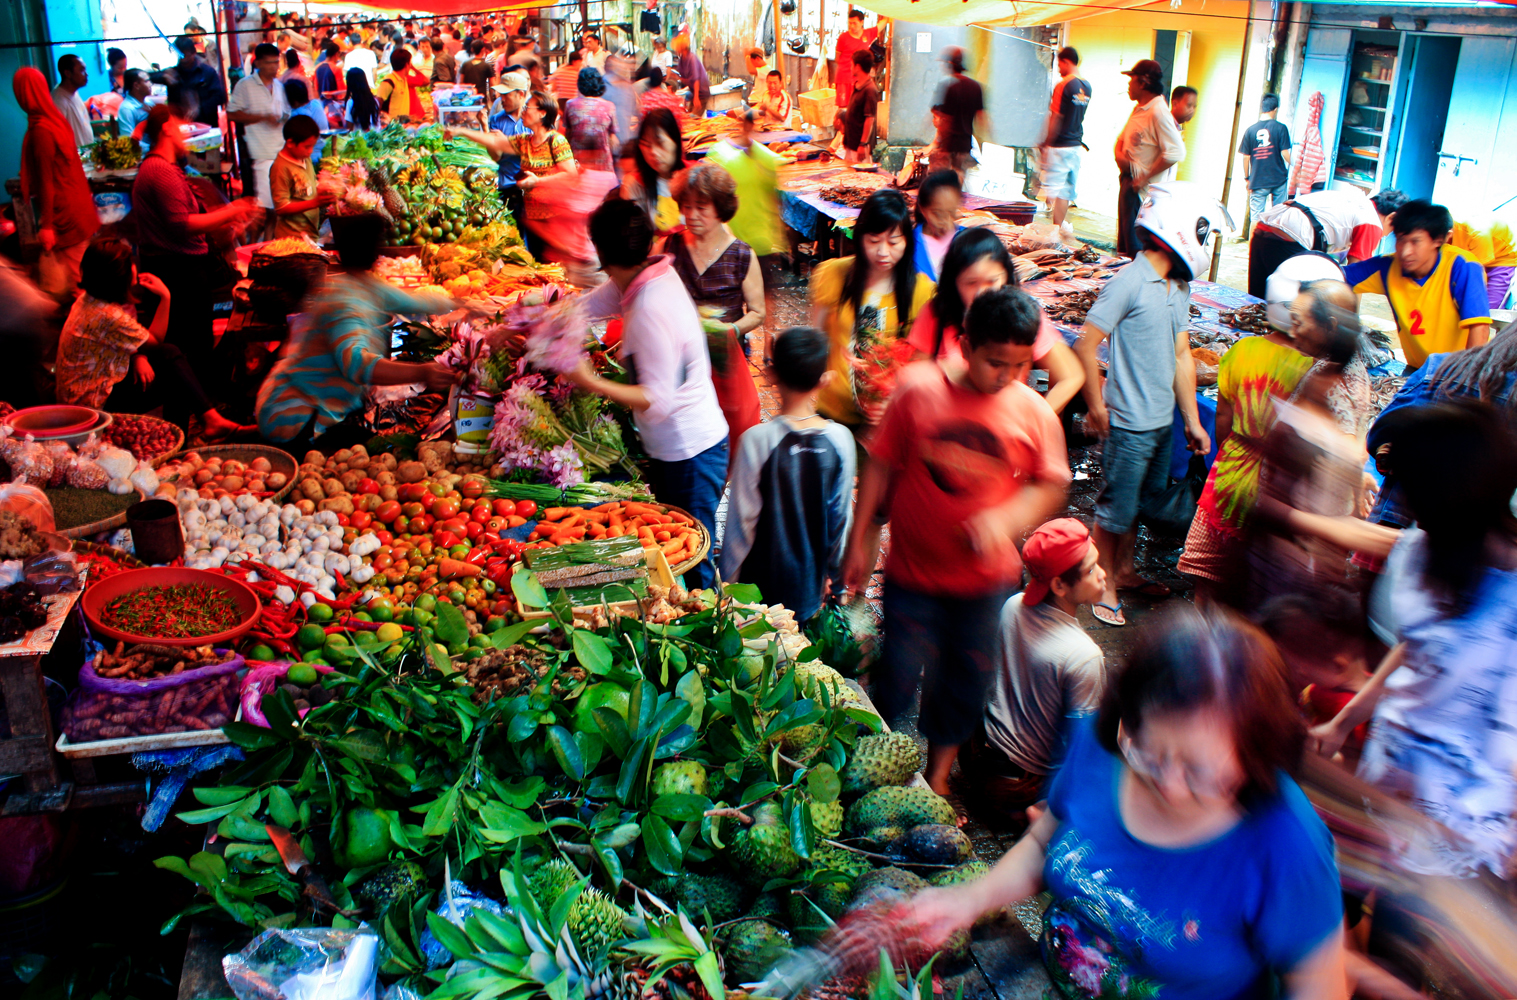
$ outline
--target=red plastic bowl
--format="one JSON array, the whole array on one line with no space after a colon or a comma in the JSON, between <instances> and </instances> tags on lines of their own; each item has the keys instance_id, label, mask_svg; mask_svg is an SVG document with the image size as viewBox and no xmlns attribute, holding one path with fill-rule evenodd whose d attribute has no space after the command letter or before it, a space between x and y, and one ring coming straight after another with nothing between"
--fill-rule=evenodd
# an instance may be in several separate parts
<instances>
[{"instance_id":1,"label":"red plastic bowl","mask_svg":"<svg viewBox=\"0 0 1517 1000\"><path fill-rule=\"evenodd\" d=\"M128 571L88 584L80 604L95 636L133 643L152 643L171 646L229 645L253 626L261 615L261 603L256 592L239 581L209 571L177 567L155 567ZM109 627L101 621L101 614L108 603L121 595L147 587L180 585L181 584L207 585L232 594L242 615L240 622L234 628L212 635L184 638L167 638L134 634Z\"/></svg>"},{"instance_id":2,"label":"red plastic bowl","mask_svg":"<svg viewBox=\"0 0 1517 1000\"><path fill-rule=\"evenodd\" d=\"M100 420L100 412L88 407L60 404L32 407L12 413L6 420L16 433L52 437L77 433L88 430Z\"/></svg>"}]
</instances>

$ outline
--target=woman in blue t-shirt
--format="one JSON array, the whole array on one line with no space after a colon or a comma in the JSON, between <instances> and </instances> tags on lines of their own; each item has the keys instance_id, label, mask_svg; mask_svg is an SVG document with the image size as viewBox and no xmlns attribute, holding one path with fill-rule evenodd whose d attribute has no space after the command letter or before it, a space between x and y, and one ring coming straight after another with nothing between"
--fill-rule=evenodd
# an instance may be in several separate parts
<instances>
[{"instance_id":1,"label":"woman in blue t-shirt","mask_svg":"<svg viewBox=\"0 0 1517 1000\"><path fill-rule=\"evenodd\" d=\"M1279 656L1259 631L1237 620L1189 615L1145 635L1109 684L1099 715L1079 724L1048 800L1049 810L986 877L963 886L925 891L913 901L919 934L931 944L980 917L1045 889L1054 897L1045 913L1041 947L1049 974L1063 997L1157 997L1163 1000L1218 1000L1273 996L1346 1000L1340 886L1329 833L1285 768L1299 759L1305 726L1292 704Z\"/></svg>"}]
</instances>

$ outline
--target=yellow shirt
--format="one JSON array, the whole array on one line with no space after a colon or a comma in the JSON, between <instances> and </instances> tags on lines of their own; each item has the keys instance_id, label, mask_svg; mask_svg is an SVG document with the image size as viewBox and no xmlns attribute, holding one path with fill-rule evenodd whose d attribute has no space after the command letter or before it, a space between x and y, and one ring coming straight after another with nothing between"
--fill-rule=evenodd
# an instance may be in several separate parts
<instances>
[{"instance_id":1,"label":"yellow shirt","mask_svg":"<svg viewBox=\"0 0 1517 1000\"><path fill-rule=\"evenodd\" d=\"M1505 266L1517 266L1517 246L1509 224L1500 220L1489 220L1482 225L1463 222L1456 223L1448 241L1452 245L1466 251L1470 257L1486 268Z\"/></svg>"},{"instance_id":2,"label":"yellow shirt","mask_svg":"<svg viewBox=\"0 0 1517 1000\"><path fill-rule=\"evenodd\" d=\"M853 426L865 423L865 416L856 403L860 380L851 359L879 352L878 348L899 339L904 340L910 329L909 321L903 328L893 292L877 296L866 295L858 315L844 296L845 281L855 258L850 256L821 262L814 270L810 282L811 306L826 308L823 332L828 336L831 348L829 367L838 376L820 390L817 409L831 419ZM931 300L936 285L925 276L918 274L909 320L914 318Z\"/></svg>"},{"instance_id":3,"label":"yellow shirt","mask_svg":"<svg viewBox=\"0 0 1517 1000\"><path fill-rule=\"evenodd\" d=\"M1346 278L1356 292L1372 292L1387 296L1396 319L1400 342L1409 368L1419 368L1430 354L1463 350L1468 344L1468 327L1491 323L1483 273L1480 267L1468 253L1446 242L1440 249L1438 261L1427 277L1420 282L1403 275L1398 260L1393 255L1376 257L1350 265L1345 270Z\"/></svg>"}]
</instances>

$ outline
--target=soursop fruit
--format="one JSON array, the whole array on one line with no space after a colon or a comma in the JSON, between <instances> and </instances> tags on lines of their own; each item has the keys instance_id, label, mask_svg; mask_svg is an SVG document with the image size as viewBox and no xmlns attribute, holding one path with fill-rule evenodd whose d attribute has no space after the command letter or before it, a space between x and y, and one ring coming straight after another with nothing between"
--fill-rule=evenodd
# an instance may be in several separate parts
<instances>
[{"instance_id":1,"label":"soursop fruit","mask_svg":"<svg viewBox=\"0 0 1517 1000\"><path fill-rule=\"evenodd\" d=\"M708 796L709 786L706 769L696 761L682 760L663 764L654 771L651 786L652 795L656 797L666 794L690 794Z\"/></svg>"},{"instance_id":2,"label":"soursop fruit","mask_svg":"<svg viewBox=\"0 0 1517 1000\"><path fill-rule=\"evenodd\" d=\"M615 944L627 937L625 923L628 916L612 899L598 889L587 887L576 900L568 915L567 924L571 936L585 958L593 964Z\"/></svg>"},{"instance_id":3,"label":"soursop fruit","mask_svg":"<svg viewBox=\"0 0 1517 1000\"><path fill-rule=\"evenodd\" d=\"M869 860L860 854L827 845L822 845L814 850L806 874L811 883L807 893L811 900L830 917L837 918L843 913L853 893L854 885L860 877L873 869ZM829 872L841 877L819 877L816 872Z\"/></svg>"},{"instance_id":4,"label":"soursop fruit","mask_svg":"<svg viewBox=\"0 0 1517 1000\"><path fill-rule=\"evenodd\" d=\"M957 864L968 859L973 854L973 847L967 835L955 825L943 824L925 824L908 829L904 839L904 847L907 853L921 862L931 864Z\"/></svg>"},{"instance_id":5,"label":"soursop fruit","mask_svg":"<svg viewBox=\"0 0 1517 1000\"><path fill-rule=\"evenodd\" d=\"M387 866L363 879L352 890L353 897L367 904L377 913L381 913L393 905L411 900L427 891L427 879L424 870L415 862L402 862Z\"/></svg>"},{"instance_id":6,"label":"soursop fruit","mask_svg":"<svg viewBox=\"0 0 1517 1000\"><path fill-rule=\"evenodd\" d=\"M841 833L845 815L844 807L840 801L835 800L827 803L811 802L811 813L812 821L817 833L824 838L837 838Z\"/></svg>"},{"instance_id":7,"label":"soursop fruit","mask_svg":"<svg viewBox=\"0 0 1517 1000\"><path fill-rule=\"evenodd\" d=\"M528 886L534 898L545 910L551 907L555 901L583 878L582 873L570 862L561 858L554 858L539 866L528 876Z\"/></svg>"},{"instance_id":8,"label":"soursop fruit","mask_svg":"<svg viewBox=\"0 0 1517 1000\"><path fill-rule=\"evenodd\" d=\"M858 796L879 787L906 785L922 766L922 754L915 740L903 733L892 732L863 736L857 741L850 759L840 775L843 795Z\"/></svg>"},{"instance_id":9,"label":"soursop fruit","mask_svg":"<svg viewBox=\"0 0 1517 1000\"><path fill-rule=\"evenodd\" d=\"M868 793L854 803L847 812L847 828L859 836L872 837L873 832L882 827L899 827L905 830L925 824L956 825L956 816L952 805L925 786L880 787Z\"/></svg>"},{"instance_id":10,"label":"soursop fruit","mask_svg":"<svg viewBox=\"0 0 1517 1000\"><path fill-rule=\"evenodd\" d=\"M663 879L653 884L652 891L671 904L678 903L693 917L699 918L703 913L709 913L712 922L723 923L734 919L742 913L745 894L739 882L725 876L690 874L686 873L676 878Z\"/></svg>"},{"instance_id":11,"label":"soursop fruit","mask_svg":"<svg viewBox=\"0 0 1517 1000\"><path fill-rule=\"evenodd\" d=\"M789 899L788 916L792 939L796 944L807 945L815 943L830 929L833 923L833 918L822 910L820 901L811 897L819 890L806 893L798 892L792 893Z\"/></svg>"},{"instance_id":12,"label":"soursop fruit","mask_svg":"<svg viewBox=\"0 0 1517 1000\"><path fill-rule=\"evenodd\" d=\"M747 919L732 926L723 936L722 951L728 972L739 983L758 981L789 955L792 946L784 934L764 919Z\"/></svg>"},{"instance_id":13,"label":"soursop fruit","mask_svg":"<svg viewBox=\"0 0 1517 1000\"><path fill-rule=\"evenodd\" d=\"M767 802L759 805L752 810L754 824L736 829L732 837L731 857L739 874L750 882L761 884L773 878L785 878L792 875L800 868L801 860L791 845L790 833L779 804Z\"/></svg>"},{"instance_id":14,"label":"soursop fruit","mask_svg":"<svg viewBox=\"0 0 1517 1000\"><path fill-rule=\"evenodd\" d=\"M854 910L880 903L893 904L909 898L917 892L927 887L926 881L913 873L896 867L874 869L860 877L855 885L854 894L846 909Z\"/></svg>"},{"instance_id":15,"label":"soursop fruit","mask_svg":"<svg viewBox=\"0 0 1517 1000\"><path fill-rule=\"evenodd\" d=\"M936 887L958 885L974 881L989 873L991 866L984 861L974 860L957 865L953 868L935 874L929 878L929 884Z\"/></svg>"},{"instance_id":16,"label":"soursop fruit","mask_svg":"<svg viewBox=\"0 0 1517 1000\"><path fill-rule=\"evenodd\" d=\"M786 906L780 893L776 892L760 893L743 916L781 920L786 912Z\"/></svg>"}]
</instances>

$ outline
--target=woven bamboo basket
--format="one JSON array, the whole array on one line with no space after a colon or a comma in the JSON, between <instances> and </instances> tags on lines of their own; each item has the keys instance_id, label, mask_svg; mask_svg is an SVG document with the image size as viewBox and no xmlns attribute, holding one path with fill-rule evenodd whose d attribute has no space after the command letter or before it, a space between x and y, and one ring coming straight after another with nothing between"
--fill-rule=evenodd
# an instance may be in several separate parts
<instances>
[{"instance_id":1,"label":"woven bamboo basket","mask_svg":"<svg viewBox=\"0 0 1517 1000\"><path fill-rule=\"evenodd\" d=\"M711 535L704 525L697 519L681 508L666 504L659 505L690 518L693 522L701 540L699 549L694 556L678 564L671 567L671 572L677 577L692 569L708 556L711 546Z\"/></svg>"},{"instance_id":2,"label":"woven bamboo basket","mask_svg":"<svg viewBox=\"0 0 1517 1000\"><path fill-rule=\"evenodd\" d=\"M294 488L299 463L291 454L275 447L258 444L229 444L225 445L211 445L190 449L183 449L162 457L153 463L156 468L172 460L177 460L192 450L205 459L216 455L224 460L236 460L246 463L261 457L267 459L275 471L284 473L288 477L286 485L266 499L274 503L282 503Z\"/></svg>"},{"instance_id":3,"label":"woven bamboo basket","mask_svg":"<svg viewBox=\"0 0 1517 1000\"><path fill-rule=\"evenodd\" d=\"M111 531L125 526L127 522L126 509L132 504L147 498L140 489L134 488L135 497L129 494L122 495L125 499L126 505L115 515L98 521L67 528L56 528L56 534L68 539L82 539L104 531Z\"/></svg>"},{"instance_id":4,"label":"woven bamboo basket","mask_svg":"<svg viewBox=\"0 0 1517 1000\"><path fill-rule=\"evenodd\" d=\"M182 429L168 421L161 418L148 415L111 413L112 421L111 426L115 426L115 422L123 417L147 421L159 424L164 424L172 428L175 433L175 445L167 450L143 459L155 467L160 461L182 449L185 441L185 435Z\"/></svg>"}]
</instances>

